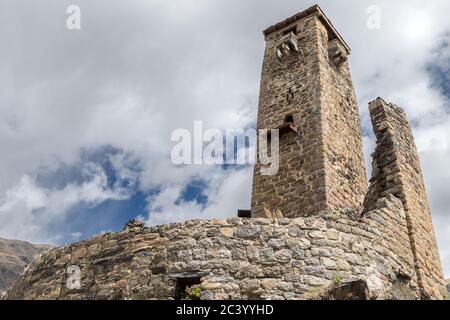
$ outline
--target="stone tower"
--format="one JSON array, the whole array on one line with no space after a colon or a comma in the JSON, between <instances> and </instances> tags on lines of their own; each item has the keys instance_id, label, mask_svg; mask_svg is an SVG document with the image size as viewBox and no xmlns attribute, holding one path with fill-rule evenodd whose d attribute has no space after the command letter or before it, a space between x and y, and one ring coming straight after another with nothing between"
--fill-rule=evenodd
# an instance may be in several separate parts
<instances>
[{"instance_id":1,"label":"stone tower","mask_svg":"<svg viewBox=\"0 0 450 320\"><path fill-rule=\"evenodd\" d=\"M262 72L258 118L258 129L280 129L280 165L277 175L269 176L262 175L259 161L254 170L252 198L252 217L266 217L266 210L273 212L278 210L286 217L293 218L303 216L315 215L321 212L347 208L361 210L367 183L362 150L361 130L357 103L349 69L348 60L350 49L320 8L316 5L283 21L272 26L264 31L266 43Z\"/></svg>"}]
</instances>

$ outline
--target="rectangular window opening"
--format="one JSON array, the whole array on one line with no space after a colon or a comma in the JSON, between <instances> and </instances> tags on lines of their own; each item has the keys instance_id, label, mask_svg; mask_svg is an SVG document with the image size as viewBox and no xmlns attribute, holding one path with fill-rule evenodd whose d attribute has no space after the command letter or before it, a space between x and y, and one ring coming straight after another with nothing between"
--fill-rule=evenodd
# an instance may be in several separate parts
<instances>
[{"instance_id":1,"label":"rectangular window opening","mask_svg":"<svg viewBox=\"0 0 450 320\"><path fill-rule=\"evenodd\" d=\"M177 278L176 281L175 296L175 300L200 300L200 296L199 291L192 290L192 287L201 284L201 277L187 277L183 278Z\"/></svg>"}]
</instances>

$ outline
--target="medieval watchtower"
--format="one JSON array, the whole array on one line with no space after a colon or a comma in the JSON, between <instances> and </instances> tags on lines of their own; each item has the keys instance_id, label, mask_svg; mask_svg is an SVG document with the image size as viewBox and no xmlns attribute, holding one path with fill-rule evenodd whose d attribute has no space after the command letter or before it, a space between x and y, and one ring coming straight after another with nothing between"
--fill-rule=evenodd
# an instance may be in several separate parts
<instances>
[{"instance_id":1,"label":"medieval watchtower","mask_svg":"<svg viewBox=\"0 0 450 320\"><path fill-rule=\"evenodd\" d=\"M261 165L257 164L254 171L252 201L252 217L266 217L266 211L281 211L283 216L292 218L317 214L322 211L349 208L361 210L367 183L362 150L361 130L357 103L349 69L348 60L350 49L320 8L316 5L266 29L264 33L266 44L261 78L258 124L258 129L280 129L280 164L278 174L271 176L261 174Z\"/></svg>"}]
</instances>

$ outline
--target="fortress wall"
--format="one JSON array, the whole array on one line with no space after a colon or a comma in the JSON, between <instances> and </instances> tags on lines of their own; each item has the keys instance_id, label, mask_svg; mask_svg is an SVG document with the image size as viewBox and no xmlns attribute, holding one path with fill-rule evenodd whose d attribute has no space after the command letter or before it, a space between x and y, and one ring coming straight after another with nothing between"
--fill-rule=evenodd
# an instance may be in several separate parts
<instances>
[{"instance_id":1,"label":"fortress wall","mask_svg":"<svg viewBox=\"0 0 450 320\"><path fill-rule=\"evenodd\" d=\"M377 199L389 195L393 195L402 201L405 211L410 241L415 261L415 268L423 297L442 297L445 287L437 245L420 165L419 157L414 140L405 112L397 106L386 103L383 99L379 98L370 104L370 112L377 141L376 149L373 158L373 169L371 183L365 202L365 211L372 210Z\"/></svg>"},{"instance_id":2,"label":"fortress wall","mask_svg":"<svg viewBox=\"0 0 450 320\"><path fill-rule=\"evenodd\" d=\"M8 292L8 299L173 299L176 295L177 285L187 280L198 277L202 299L299 299L338 280L353 279L366 279L372 298L386 298L391 294L392 284L398 275L407 275L411 280L409 284L413 290L416 286L414 269L408 266L413 264L406 228L401 202L393 197L378 201L377 208L358 221L358 212L342 211L329 216L288 219L273 221L265 219L238 219L203 221L196 221L159 227L127 229L122 232L105 234L65 247L52 249L36 259ZM66 270L69 265L79 266L81 271L81 290L68 290L67 285L68 277Z\"/></svg>"}]
</instances>

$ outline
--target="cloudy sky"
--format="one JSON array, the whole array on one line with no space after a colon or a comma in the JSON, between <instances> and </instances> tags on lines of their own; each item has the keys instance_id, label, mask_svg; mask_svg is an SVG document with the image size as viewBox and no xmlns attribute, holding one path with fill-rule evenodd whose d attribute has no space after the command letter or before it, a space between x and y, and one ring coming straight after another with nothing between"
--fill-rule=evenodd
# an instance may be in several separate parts
<instances>
[{"instance_id":1,"label":"cloudy sky","mask_svg":"<svg viewBox=\"0 0 450 320\"><path fill-rule=\"evenodd\" d=\"M237 208L250 208L251 166L194 166L175 167L170 160L171 134L177 128L193 129L194 120L202 120L205 128L229 129L255 127L259 82L264 44L261 32L268 26L312 5L315 1L267 0L126 0L0 0L0 237L50 243L65 243L88 237L99 232L120 230L130 218L139 217L151 225L188 219L235 216ZM445 0L361 1L317 1L352 48L351 65L362 117L367 163L374 146L366 104L379 95L405 108L412 124L419 150L446 276L450 276L450 86L449 78L450 60L450 2ZM81 30L69 30L66 26L68 5L78 5L81 9ZM368 8L375 4L381 13L380 29L367 28Z\"/></svg>"}]
</instances>

